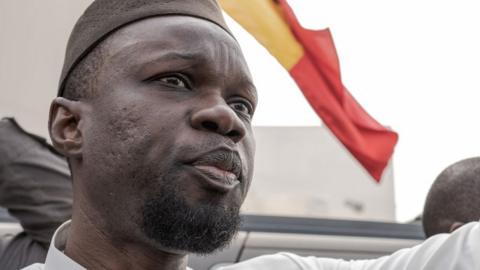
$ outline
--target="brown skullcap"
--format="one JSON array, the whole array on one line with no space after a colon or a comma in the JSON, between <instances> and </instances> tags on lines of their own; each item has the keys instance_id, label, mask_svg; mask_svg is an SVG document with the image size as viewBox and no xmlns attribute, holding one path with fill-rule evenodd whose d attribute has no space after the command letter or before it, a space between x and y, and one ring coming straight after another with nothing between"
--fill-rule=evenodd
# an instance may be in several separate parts
<instances>
[{"instance_id":1,"label":"brown skullcap","mask_svg":"<svg viewBox=\"0 0 480 270\"><path fill-rule=\"evenodd\" d=\"M77 22L71 34L67 47L64 64L60 80L59 87L58 96L62 96L65 82L70 73L75 67L90 51L110 34L116 30L130 23L154 16L173 15L182 15L195 17L207 20L218 25L231 34L225 22L220 8L218 4L215 0L95 0L87 9Z\"/></svg>"}]
</instances>

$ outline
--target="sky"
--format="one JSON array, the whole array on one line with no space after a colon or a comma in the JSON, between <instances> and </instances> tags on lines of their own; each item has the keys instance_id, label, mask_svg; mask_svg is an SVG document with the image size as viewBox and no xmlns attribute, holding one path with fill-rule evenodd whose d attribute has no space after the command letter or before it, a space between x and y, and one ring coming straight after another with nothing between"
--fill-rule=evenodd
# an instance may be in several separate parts
<instances>
[{"instance_id":1,"label":"sky","mask_svg":"<svg viewBox=\"0 0 480 270\"><path fill-rule=\"evenodd\" d=\"M480 2L463 0L420 0L387 1L373 0L356 1L330 0L289 0L303 26L313 29L329 27L333 35L339 57L344 84L364 108L378 121L399 133L400 139L393 156L397 220L406 221L421 213L426 194L433 180L447 166L462 159L480 155L480 127L477 123L480 115L480 59ZM321 125L321 121L312 110L294 82L273 57L239 26L228 20L243 49L259 91L260 103L253 123L258 126L312 126Z\"/></svg>"}]
</instances>

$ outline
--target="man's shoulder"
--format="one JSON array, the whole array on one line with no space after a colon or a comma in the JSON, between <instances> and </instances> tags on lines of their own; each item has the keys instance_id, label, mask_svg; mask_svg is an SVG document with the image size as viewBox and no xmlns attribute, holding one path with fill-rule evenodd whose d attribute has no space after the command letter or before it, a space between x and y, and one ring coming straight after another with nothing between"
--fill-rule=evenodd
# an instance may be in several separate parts
<instances>
[{"instance_id":1,"label":"man's shoulder","mask_svg":"<svg viewBox=\"0 0 480 270\"><path fill-rule=\"evenodd\" d=\"M43 270L44 268L44 264L38 263L34 264L33 264L22 269L23 270Z\"/></svg>"}]
</instances>

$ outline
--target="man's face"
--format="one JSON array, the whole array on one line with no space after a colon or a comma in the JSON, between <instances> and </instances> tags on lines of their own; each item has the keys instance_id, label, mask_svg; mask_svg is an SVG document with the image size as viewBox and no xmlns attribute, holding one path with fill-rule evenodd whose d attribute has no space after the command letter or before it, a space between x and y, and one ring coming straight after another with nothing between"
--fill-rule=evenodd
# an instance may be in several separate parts
<instances>
[{"instance_id":1,"label":"man's face","mask_svg":"<svg viewBox=\"0 0 480 270\"><path fill-rule=\"evenodd\" d=\"M182 16L171 16L147 19L125 27L108 38L104 54L105 60L94 83L96 94L90 102L89 111L83 126L83 152L80 172L82 183L75 183L83 199L89 206L88 214L120 242L134 242L172 251L210 252L228 243L237 228L239 209L247 193L253 173L254 141L251 126L251 118L256 105L256 93L247 66L237 43L221 28L205 20Z\"/></svg>"}]
</instances>

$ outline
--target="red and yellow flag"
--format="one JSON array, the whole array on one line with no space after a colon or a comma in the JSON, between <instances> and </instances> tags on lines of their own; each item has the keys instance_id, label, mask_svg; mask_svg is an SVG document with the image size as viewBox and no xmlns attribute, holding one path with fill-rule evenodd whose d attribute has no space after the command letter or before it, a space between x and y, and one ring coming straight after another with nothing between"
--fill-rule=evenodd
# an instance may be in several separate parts
<instances>
[{"instance_id":1,"label":"red and yellow flag","mask_svg":"<svg viewBox=\"0 0 480 270\"><path fill-rule=\"evenodd\" d=\"M369 115L355 100L342 83L339 62L332 37L328 29L315 31L303 28L298 21L286 0L219 0L220 4L226 12L249 32L270 52L291 75L312 107L326 125L377 182L381 179L382 174L392 155L398 138L396 133L384 127Z\"/></svg>"}]
</instances>

